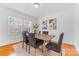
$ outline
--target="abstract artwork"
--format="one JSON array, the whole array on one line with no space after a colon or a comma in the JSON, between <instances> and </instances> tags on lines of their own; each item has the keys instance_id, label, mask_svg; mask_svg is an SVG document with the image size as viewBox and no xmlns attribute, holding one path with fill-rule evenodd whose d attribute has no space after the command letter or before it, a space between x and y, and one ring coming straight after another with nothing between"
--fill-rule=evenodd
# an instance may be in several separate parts
<instances>
[{"instance_id":1,"label":"abstract artwork","mask_svg":"<svg viewBox=\"0 0 79 59\"><path fill-rule=\"evenodd\" d=\"M47 20L43 21L42 22L42 29L47 29Z\"/></svg>"},{"instance_id":2,"label":"abstract artwork","mask_svg":"<svg viewBox=\"0 0 79 59\"><path fill-rule=\"evenodd\" d=\"M49 22L49 29L52 30L56 30L56 18L52 18L54 19L50 19Z\"/></svg>"}]
</instances>

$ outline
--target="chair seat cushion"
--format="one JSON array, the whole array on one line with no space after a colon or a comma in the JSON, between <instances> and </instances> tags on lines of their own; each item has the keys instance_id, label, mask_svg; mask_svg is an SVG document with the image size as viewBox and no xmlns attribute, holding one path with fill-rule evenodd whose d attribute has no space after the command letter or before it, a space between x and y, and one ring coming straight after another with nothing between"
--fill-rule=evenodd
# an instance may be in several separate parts
<instances>
[{"instance_id":1,"label":"chair seat cushion","mask_svg":"<svg viewBox=\"0 0 79 59\"><path fill-rule=\"evenodd\" d=\"M29 43L28 37L24 39L25 44L26 43Z\"/></svg>"},{"instance_id":2,"label":"chair seat cushion","mask_svg":"<svg viewBox=\"0 0 79 59\"><path fill-rule=\"evenodd\" d=\"M35 40L31 41L33 40L29 40L30 42L28 44L35 48L36 48L43 44L44 41L40 39L35 38Z\"/></svg>"},{"instance_id":3,"label":"chair seat cushion","mask_svg":"<svg viewBox=\"0 0 79 59\"><path fill-rule=\"evenodd\" d=\"M58 43L51 42L47 44L46 47L48 50L53 50L51 51L59 52L59 50L57 44Z\"/></svg>"},{"instance_id":4,"label":"chair seat cushion","mask_svg":"<svg viewBox=\"0 0 79 59\"><path fill-rule=\"evenodd\" d=\"M29 43L29 40L25 40L25 43Z\"/></svg>"},{"instance_id":5,"label":"chair seat cushion","mask_svg":"<svg viewBox=\"0 0 79 59\"><path fill-rule=\"evenodd\" d=\"M36 47L37 47L43 44L44 41L40 39L36 38Z\"/></svg>"},{"instance_id":6,"label":"chair seat cushion","mask_svg":"<svg viewBox=\"0 0 79 59\"><path fill-rule=\"evenodd\" d=\"M38 45L42 45L44 41L40 39L36 38L36 44Z\"/></svg>"}]
</instances>

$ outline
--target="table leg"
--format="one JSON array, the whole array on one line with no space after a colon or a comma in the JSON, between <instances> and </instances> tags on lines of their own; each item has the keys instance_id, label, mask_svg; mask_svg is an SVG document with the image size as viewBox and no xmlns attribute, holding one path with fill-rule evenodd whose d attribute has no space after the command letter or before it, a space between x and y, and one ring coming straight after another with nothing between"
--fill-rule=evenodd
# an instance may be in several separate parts
<instances>
[{"instance_id":1,"label":"table leg","mask_svg":"<svg viewBox=\"0 0 79 59\"><path fill-rule=\"evenodd\" d=\"M44 40L43 47L43 54L46 55L45 48L45 42Z\"/></svg>"},{"instance_id":2,"label":"table leg","mask_svg":"<svg viewBox=\"0 0 79 59\"><path fill-rule=\"evenodd\" d=\"M24 48L24 40L23 38L23 43L22 48Z\"/></svg>"}]
</instances>

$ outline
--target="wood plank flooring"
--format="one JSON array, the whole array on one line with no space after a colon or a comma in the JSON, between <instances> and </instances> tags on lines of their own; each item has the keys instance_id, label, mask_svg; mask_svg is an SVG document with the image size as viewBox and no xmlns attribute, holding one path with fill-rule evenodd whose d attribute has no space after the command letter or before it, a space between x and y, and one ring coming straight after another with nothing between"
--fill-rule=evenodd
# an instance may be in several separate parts
<instances>
[{"instance_id":1,"label":"wood plank flooring","mask_svg":"<svg viewBox=\"0 0 79 59\"><path fill-rule=\"evenodd\" d=\"M14 50L12 46L7 46L0 48L0 56L9 56L12 52L13 54Z\"/></svg>"},{"instance_id":2,"label":"wood plank flooring","mask_svg":"<svg viewBox=\"0 0 79 59\"><path fill-rule=\"evenodd\" d=\"M79 56L79 55L76 50L75 47L75 46L68 44L64 43L62 46L63 49L64 47L65 51L65 56Z\"/></svg>"},{"instance_id":3,"label":"wood plank flooring","mask_svg":"<svg viewBox=\"0 0 79 59\"><path fill-rule=\"evenodd\" d=\"M23 42L16 42L2 47L0 47L0 56L8 56L12 53L15 52L13 47L12 46ZM72 45L67 44L63 43L62 48L66 49L65 50L65 56L79 56L77 52L76 51L75 47Z\"/></svg>"}]
</instances>

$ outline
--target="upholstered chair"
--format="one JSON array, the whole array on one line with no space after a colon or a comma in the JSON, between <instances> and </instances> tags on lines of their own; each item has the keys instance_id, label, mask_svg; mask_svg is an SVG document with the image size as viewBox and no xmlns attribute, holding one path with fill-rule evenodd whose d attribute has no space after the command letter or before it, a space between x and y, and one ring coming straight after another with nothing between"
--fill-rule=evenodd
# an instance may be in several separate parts
<instances>
[{"instance_id":1,"label":"upholstered chair","mask_svg":"<svg viewBox=\"0 0 79 59\"><path fill-rule=\"evenodd\" d=\"M49 42L46 46L46 52L49 50L56 51L54 52L60 53L58 54L62 56L62 48L61 47L63 39L64 34L63 31L60 35L58 42L59 43Z\"/></svg>"},{"instance_id":2,"label":"upholstered chair","mask_svg":"<svg viewBox=\"0 0 79 59\"><path fill-rule=\"evenodd\" d=\"M34 47L35 49L35 56L36 54L36 48L37 48L41 45L42 45L44 41L40 39L36 38L35 37L35 33L30 33L28 34L29 46L29 54L30 52L30 46Z\"/></svg>"},{"instance_id":3,"label":"upholstered chair","mask_svg":"<svg viewBox=\"0 0 79 59\"><path fill-rule=\"evenodd\" d=\"M28 40L28 32L27 31L23 31L22 33L23 39L23 43L22 47L24 48L24 42L26 45L26 52L27 50L27 45L29 41Z\"/></svg>"}]
</instances>

